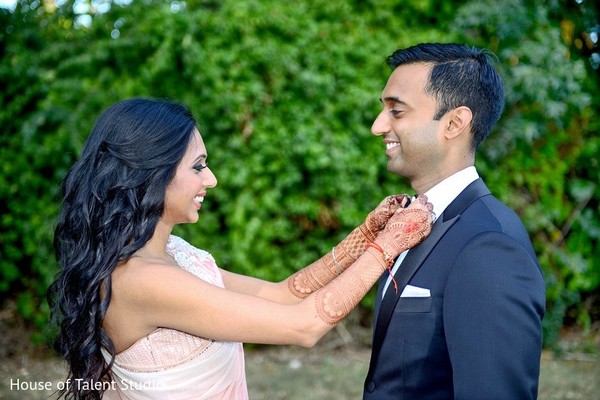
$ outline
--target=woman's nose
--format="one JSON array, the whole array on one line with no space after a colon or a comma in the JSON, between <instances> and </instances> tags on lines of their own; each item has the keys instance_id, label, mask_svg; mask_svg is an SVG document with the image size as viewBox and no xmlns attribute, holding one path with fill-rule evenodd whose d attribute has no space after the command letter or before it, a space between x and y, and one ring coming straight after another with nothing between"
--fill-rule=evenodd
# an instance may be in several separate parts
<instances>
[{"instance_id":1,"label":"woman's nose","mask_svg":"<svg viewBox=\"0 0 600 400\"><path fill-rule=\"evenodd\" d=\"M206 167L203 172L204 172L203 177L203 185L208 188L212 188L216 186L218 182L216 177L212 171L209 167Z\"/></svg>"}]
</instances>

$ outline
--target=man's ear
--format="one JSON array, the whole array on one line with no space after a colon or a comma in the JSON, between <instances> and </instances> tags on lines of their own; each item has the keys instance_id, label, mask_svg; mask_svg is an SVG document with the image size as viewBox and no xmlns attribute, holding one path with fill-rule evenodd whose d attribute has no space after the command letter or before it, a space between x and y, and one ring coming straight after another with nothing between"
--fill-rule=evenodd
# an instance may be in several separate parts
<instances>
[{"instance_id":1,"label":"man's ear","mask_svg":"<svg viewBox=\"0 0 600 400\"><path fill-rule=\"evenodd\" d=\"M463 106L459 106L449 112L447 120L447 124L446 128L445 133L447 139L452 139L469 132L472 120L472 112L469 107Z\"/></svg>"}]
</instances>

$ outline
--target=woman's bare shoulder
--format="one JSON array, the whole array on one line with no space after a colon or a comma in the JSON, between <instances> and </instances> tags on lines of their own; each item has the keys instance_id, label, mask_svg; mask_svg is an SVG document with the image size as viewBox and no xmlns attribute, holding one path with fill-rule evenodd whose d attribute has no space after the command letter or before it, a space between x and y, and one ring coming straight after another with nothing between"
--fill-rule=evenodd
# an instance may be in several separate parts
<instances>
[{"instance_id":1,"label":"woman's bare shoulder","mask_svg":"<svg viewBox=\"0 0 600 400\"><path fill-rule=\"evenodd\" d=\"M194 277L176 265L172 265L162 260L138 257L133 257L128 260L119 264L111 276L111 301L103 325L118 350L123 350L139 339L150 333L160 326L169 326L155 316L160 315L160 308L166 306L172 296L170 291L177 290L177 283Z\"/></svg>"},{"instance_id":2,"label":"woman's bare shoulder","mask_svg":"<svg viewBox=\"0 0 600 400\"><path fill-rule=\"evenodd\" d=\"M173 262L169 263L165 260L154 258L133 256L129 259L118 264L112 274L113 284L117 282L122 281L130 285L139 282L142 284L148 280L154 280L167 277L174 274L176 275L183 270Z\"/></svg>"}]
</instances>

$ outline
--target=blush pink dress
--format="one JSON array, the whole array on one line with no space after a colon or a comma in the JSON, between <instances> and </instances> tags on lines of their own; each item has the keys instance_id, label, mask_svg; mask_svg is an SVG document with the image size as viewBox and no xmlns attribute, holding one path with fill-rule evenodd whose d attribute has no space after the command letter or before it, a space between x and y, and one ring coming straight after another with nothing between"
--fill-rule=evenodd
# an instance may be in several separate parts
<instances>
[{"instance_id":1,"label":"blush pink dress","mask_svg":"<svg viewBox=\"0 0 600 400\"><path fill-rule=\"evenodd\" d=\"M191 400L228 399L244 400L248 399L245 371L243 348L241 343L220 342L191 335L173 329L159 328L117 355L111 371L114 379L109 388L104 394L103 399L155 400ZM224 287L221 275L213 257L205 251L198 249L176 236L171 236L166 249L181 267L198 278L217 286ZM111 360L109 353L103 349L103 355L107 363Z\"/></svg>"}]
</instances>

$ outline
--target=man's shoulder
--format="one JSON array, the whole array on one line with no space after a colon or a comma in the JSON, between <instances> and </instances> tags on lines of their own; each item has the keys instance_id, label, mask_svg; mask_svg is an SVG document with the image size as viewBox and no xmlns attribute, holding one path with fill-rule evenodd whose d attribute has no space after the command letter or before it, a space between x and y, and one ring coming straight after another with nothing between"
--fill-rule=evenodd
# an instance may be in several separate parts
<instances>
[{"instance_id":1,"label":"man's shoulder","mask_svg":"<svg viewBox=\"0 0 600 400\"><path fill-rule=\"evenodd\" d=\"M528 252L533 254L533 248L530 237L524 224L518 213L509 206L490 194L481 198L464 212L458 227L462 231L467 231L472 230L472 235L477 236L484 233L491 233L496 232L509 241L515 241L525 248ZM471 229L464 229L468 226Z\"/></svg>"},{"instance_id":2,"label":"man's shoulder","mask_svg":"<svg viewBox=\"0 0 600 400\"><path fill-rule=\"evenodd\" d=\"M503 230L517 229L521 230L525 230L522 220L516 211L508 205L498 199L494 196L490 194L489 196L485 196L480 199L482 203L486 208L490 214L501 226Z\"/></svg>"}]
</instances>

